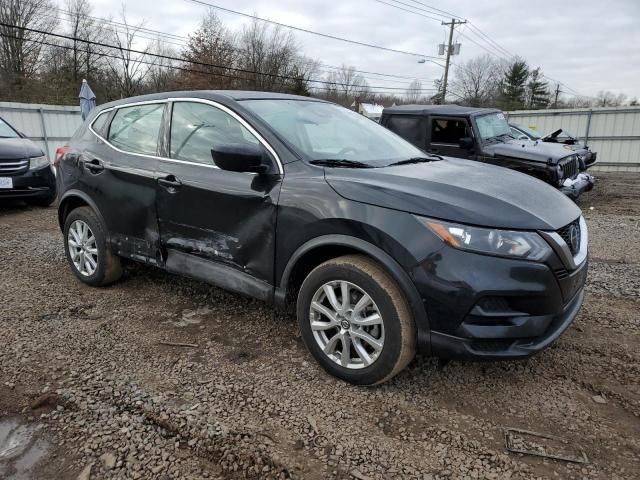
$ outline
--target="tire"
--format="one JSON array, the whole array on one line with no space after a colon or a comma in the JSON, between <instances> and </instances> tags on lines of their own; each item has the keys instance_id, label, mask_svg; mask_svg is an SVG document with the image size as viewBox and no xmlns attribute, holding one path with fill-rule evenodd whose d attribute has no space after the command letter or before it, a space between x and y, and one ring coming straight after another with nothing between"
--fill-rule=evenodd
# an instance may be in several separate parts
<instances>
[{"instance_id":1,"label":"tire","mask_svg":"<svg viewBox=\"0 0 640 480\"><path fill-rule=\"evenodd\" d=\"M120 258L111 252L107 245L107 235L106 228L92 209L88 207L80 207L71 211L66 218L64 228L64 245L66 257L75 275L83 282L90 286L99 287L108 285L118 280L122 274ZM88 227L85 258L90 255L89 266L81 260L83 256L76 256L76 261L80 260L81 268L77 266L72 257L72 251L77 252L81 249L76 242L78 231L82 231L83 224ZM69 231L73 229L73 234Z\"/></svg>"},{"instance_id":2,"label":"tire","mask_svg":"<svg viewBox=\"0 0 640 480\"><path fill-rule=\"evenodd\" d=\"M315 268L302 283L297 300L297 318L304 343L313 356L327 372L351 384L371 386L385 382L403 370L415 356L416 346L416 328L404 293L392 277L375 261L363 255L349 255L327 261ZM365 303L364 294L372 300L364 309L358 308L360 300ZM333 299L340 309L334 308L326 286L335 293ZM349 303L343 304L344 291L348 292ZM344 356L345 344L349 345L349 354ZM335 314L341 309L342 313Z\"/></svg>"}]
</instances>

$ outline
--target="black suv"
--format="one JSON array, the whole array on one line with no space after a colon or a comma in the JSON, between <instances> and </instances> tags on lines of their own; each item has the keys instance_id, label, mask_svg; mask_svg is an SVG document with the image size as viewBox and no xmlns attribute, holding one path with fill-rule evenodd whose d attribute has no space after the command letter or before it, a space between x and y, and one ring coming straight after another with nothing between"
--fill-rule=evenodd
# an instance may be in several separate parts
<instances>
[{"instance_id":1,"label":"black suv","mask_svg":"<svg viewBox=\"0 0 640 480\"><path fill-rule=\"evenodd\" d=\"M559 189L564 194L575 200L583 193L592 189L594 183L592 175L581 172L584 168L577 153L561 145L516 138L513 133L504 113L495 109L465 107L454 105L403 105L384 109L381 121L383 125L425 151L437 154L478 161L513 169L536 177Z\"/></svg>"},{"instance_id":2,"label":"black suv","mask_svg":"<svg viewBox=\"0 0 640 480\"><path fill-rule=\"evenodd\" d=\"M56 181L51 165L44 153L35 143L28 139L0 117L0 199L20 199L39 206L48 206L56 199Z\"/></svg>"},{"instance_id":3,"label":"black suv","mask_svg":"<svg viewBox=\"0 0 640 480\"><path fill-rule=\"evenodd\" d=\"M418 349L441 357L475 359L510 359L526 357L550 345L572 323L582 303L587 266L587 227L576 205L549 185L517 172L473 162L429 156L385 128L349 110L327 102L304 97L260 92L207 91L158 94L109 103L96 110L74 136L59 165L59 223L64 233L65 253L76 276L89 285L100 286L116 281L121 275L121 257L149 264L281 306L295 306L302 337L310 352L328 372L355 384L372 385L389 379L409 363Z\"/></svg>"}]
</instances>

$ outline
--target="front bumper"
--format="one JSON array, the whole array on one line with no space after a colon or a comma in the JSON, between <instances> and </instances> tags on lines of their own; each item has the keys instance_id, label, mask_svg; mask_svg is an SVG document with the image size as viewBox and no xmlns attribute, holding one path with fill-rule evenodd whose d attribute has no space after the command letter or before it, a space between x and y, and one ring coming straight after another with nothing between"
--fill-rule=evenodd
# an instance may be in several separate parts
<instances>
[{"instance_id":1,"label":"front bumper","mask_svg":"<svg viewBox=\"0 0 640 480\"><path fill-rule=\"evenodd\" d=\"M577 315L584 299L584 292L582 288L560 314L536 317L532 316L515 319L514 325L489 327L496 336L487 338L464 338L437 332L431 332L431 350L434 355L443 358L449 358L473 360L505 360L526 358L550 346L571 324ZM536 333L539 335L529 336Z\"/></svg>"},{"instance_id":2,"label":"front bumper","mask_svg":"<svg viewBox=\"0 0 640 480\"><path fill-rule=\"evenodd\" d=\"M592 175L585 173L579 173L575 179L566 179L559 190L573 200L577 200L582 193L592 190L594 183L594 178Z\"/></svg>"},{"instance_id":3,"label":"front bumper","mask_svg":"<svg viewBox=\"0 0 640 480\"><path fill-rule=\"evenodd\" d=\"M27 171L23 173L13 175L9 175L12 180L12 188L0 188L0 200L7 199L52 198L56 196L56 179L51 166L46 166L39 169Z\"/></svg>"},{"instance_id":4,"label":"front bumper","mask_svg":"<svg viewBox=\"0 0 640 480\"><path fill-rule=\"evenodd\" d=\"M586 261L573 271L568 271L557 255L552 252L541 262L502 258L465 252L445 246L422 262L412 273L414 284L423 301L430 327L428 335L419 335L426 343L420 347L441 358L485 360L514 359L527 357L549 346L566 330L575 318L582 304L588 266Z\"/></svg>"}]
</instances>

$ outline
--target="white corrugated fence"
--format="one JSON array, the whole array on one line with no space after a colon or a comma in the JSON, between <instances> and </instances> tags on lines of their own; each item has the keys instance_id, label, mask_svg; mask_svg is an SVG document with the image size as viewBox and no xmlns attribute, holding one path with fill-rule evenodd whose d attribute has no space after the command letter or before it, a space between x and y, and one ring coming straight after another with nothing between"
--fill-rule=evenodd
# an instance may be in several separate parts
<instances>
[{"instance_id":1,"label":"white corrugated fence","mask_svg":"<svg viewBox=\"0 0 640 480\"><path fill-rule=\"evenodd\" d=\"M605 107L549 110L516 111L508 112L509 122L532 128L544 135L561 128L586 141L590 148L598 153L598 164L593 168L602 171L633 171L640 172L640 107ZM75 132L82 122L79 106L63 106L6 102L0 102L0 115L29 138L36 142L47 154L50 160L54 158L56 148L65 144Z\"/></svg>"},{"instance_id":2,"label":"white corrugated fence","mask_svg":"<svg viewBox=\"0 0 640 480\"><path fill-rule=\"evenodd\" d=\"M79 106L63 106L6 102L0 102L0 116L25 135L39 145L47 155L50 161L54 158L56 148L65 144L73 135L82 122Z\"/></svg>"},{"instance_id":3,"label":"white corrugated fence","mask_svg":"<svg viewBox=\"0 0 640 480\"><path fill-rule=\"evenodd\" d=\"M542 135L548 134L560 128L585 141L592 150L598 153L598 163L592 169L603 171L629 171L640 172L640 107L603 107L599 108L587 108L520 111L507 112L510 122L534 129Z\"/></svg>"}]
</instances>

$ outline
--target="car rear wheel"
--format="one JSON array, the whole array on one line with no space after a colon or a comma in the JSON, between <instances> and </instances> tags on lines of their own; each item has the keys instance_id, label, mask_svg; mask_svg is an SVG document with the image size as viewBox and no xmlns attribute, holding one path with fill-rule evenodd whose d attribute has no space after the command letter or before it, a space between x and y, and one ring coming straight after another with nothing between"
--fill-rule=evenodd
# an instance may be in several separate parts
<instances>
[{"instance_id":1,"label":"car rear wheel","mask_svg":"<svg viewBox=\"0 0 640 480\"><path fill-rule=\"evenodd\" d=\"M327 261L313 270L303 282L298 296L297 315L302 336L306 346L323 368L336 377L357 385L375 385L390 379L406 367L415 355L415 326L404 293L390 275L373 260L361 255L350 255Z\"/></svg>"},{"instance_id":2,"label":"car rear wheel","mask_svg":"<svg viewBox=\"0 0 640 480\"><path fill-rule=\"evenodd\" d=\"M92 209L88 207L80 207L70 212L65 221L64 234L64 241L66 257L75 275L86 284L93 286L104 286L114 282L122 276L122 270L119 257L113 254L107 246L106 237L106 230L100 220Z\"/></svg>"}]
</instances>

